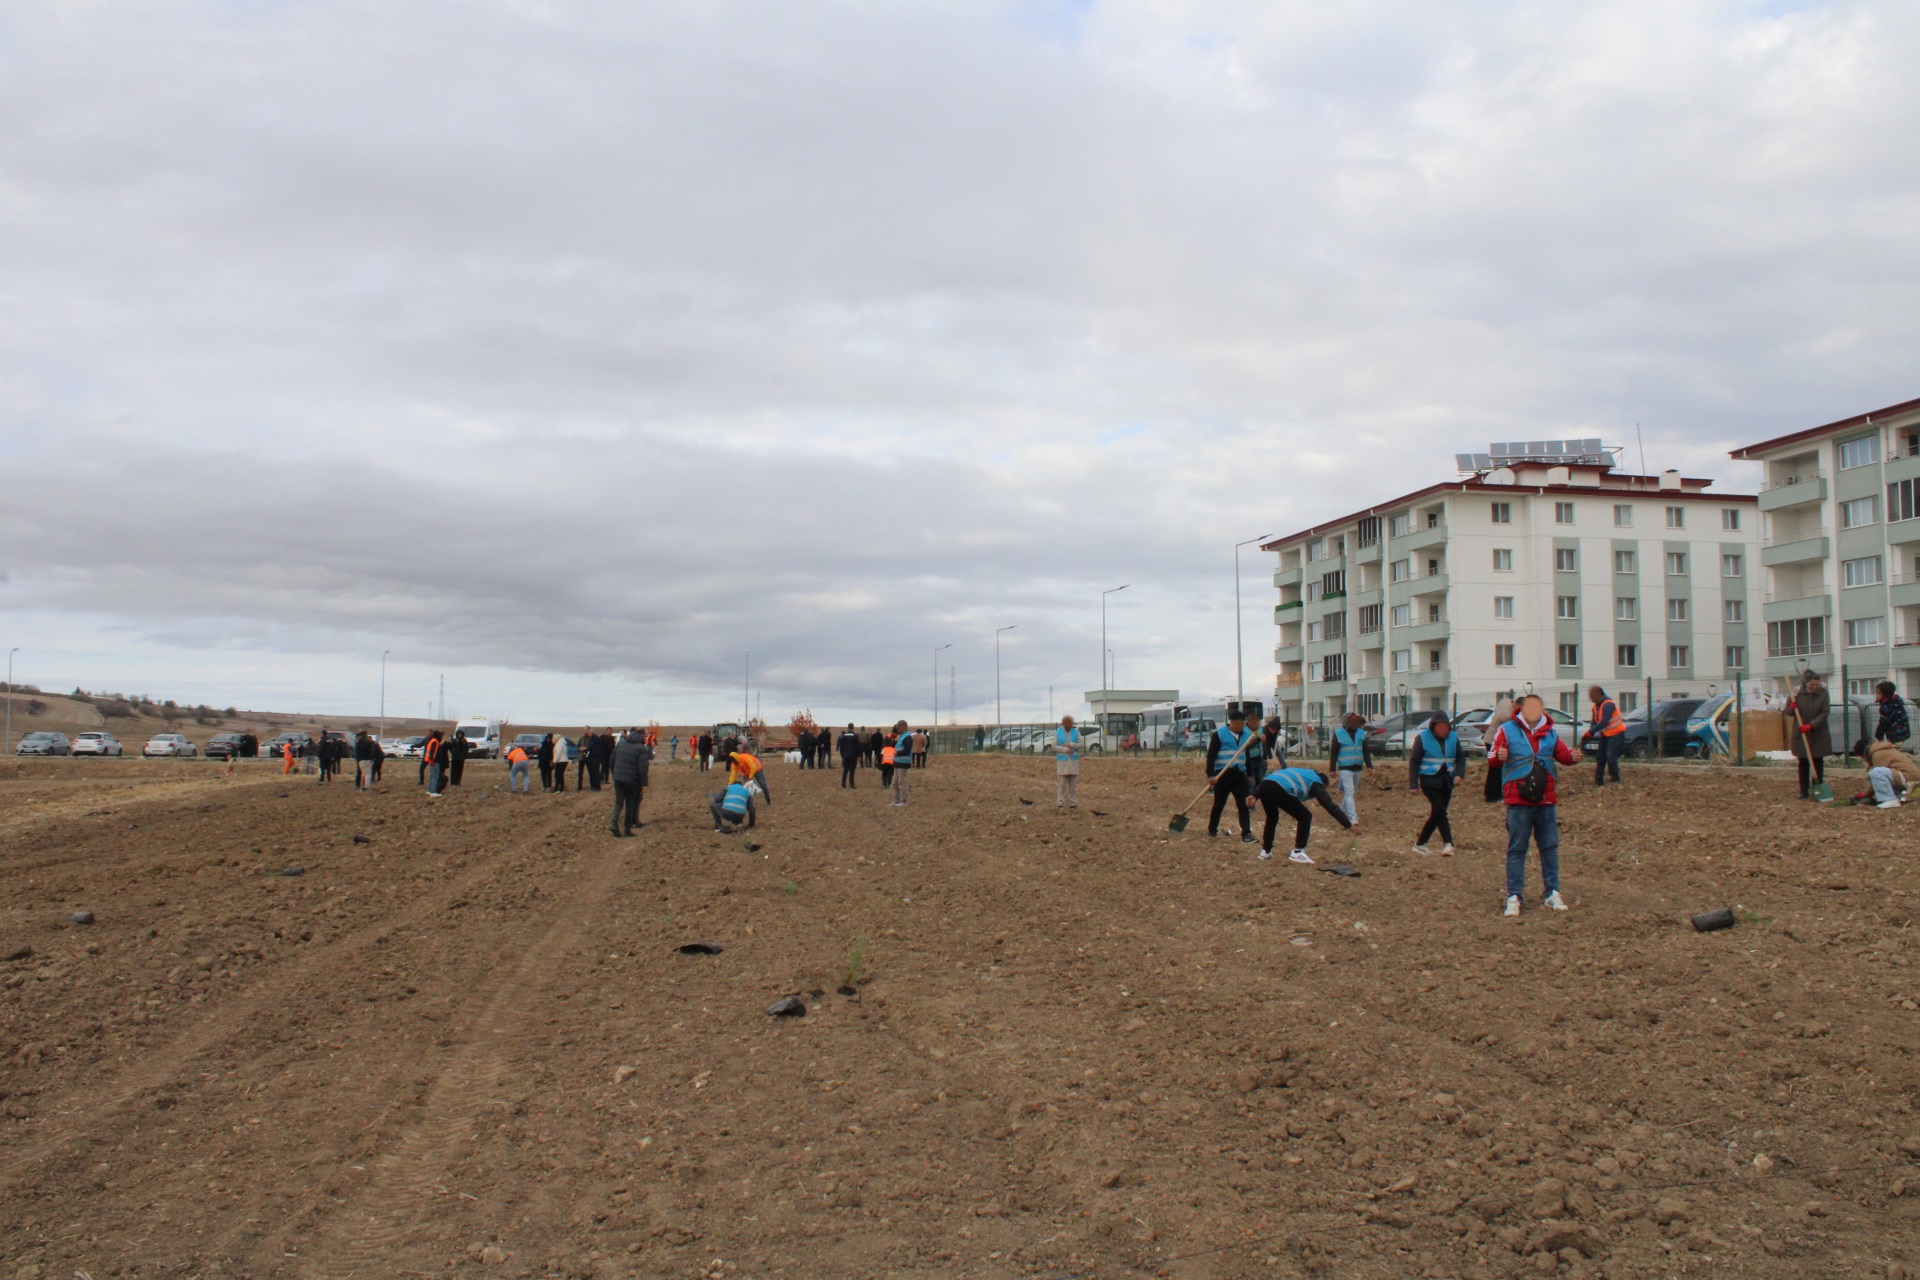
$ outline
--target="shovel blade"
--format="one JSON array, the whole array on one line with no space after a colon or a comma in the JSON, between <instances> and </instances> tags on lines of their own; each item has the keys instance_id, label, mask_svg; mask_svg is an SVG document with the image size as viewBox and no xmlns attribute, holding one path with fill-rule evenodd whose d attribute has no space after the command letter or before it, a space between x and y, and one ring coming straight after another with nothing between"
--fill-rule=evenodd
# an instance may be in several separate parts
<instances>
[{"instance_id":1,"label":"shovel blade","mask_svg":"<svg viewBox=\"0 0 1920 1280\"><path fill-rule=\"evenodd\" d=\"M1186 814L1176 814L1171 819L1168 829L1172 834L1180 834L1187 828L1189 820Z\"/></svg>"},{"instance_id":2,"label":"shovel blade","mask_svg":"<svg viewBox=\"0 0 1920 1280\"><path fill-rule=\"evenodd\" d=\"M1830 803L1835 798L1831 786L1823 781L1816 781L1811 785L1810 794L1814 800L1821 803Z\"/></svg>"}]
</instances>

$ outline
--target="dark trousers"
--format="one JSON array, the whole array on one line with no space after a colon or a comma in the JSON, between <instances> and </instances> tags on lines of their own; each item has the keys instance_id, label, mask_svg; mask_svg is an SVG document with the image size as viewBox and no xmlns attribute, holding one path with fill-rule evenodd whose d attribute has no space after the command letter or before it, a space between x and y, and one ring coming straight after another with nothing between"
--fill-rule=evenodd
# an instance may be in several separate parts
<instances>
[{"instance_id":1,"label":"dark trousers","mask_svg":"<svg viewBox=\"0 0 1920 1280\"><path fill-rule=\"evenodd\" d=\"M1615 784L1621 781L1619 761L1624 735L1603 736L1595 742L1595 759L1596 763L1595 786L1603 785L1609 776Z\"/></svg>"},{"instance_id":2,"label":"dark trousers","mask_svg":"<svg viewBox=\"0 0 1920 1280\"><path fill-rule=\"evenodd\" d=\"M618 833L629 833L638 826L638 813L644 788L643 784L636 782L613 782L614 797L609 829Z\"/></svg>"},{"instance_id":3,"label":"dark trousers","mask_svg":"<svg viewBox=\"0 0 1920 1280\"><path fill-rule=\"evenodd\" d=\"M711 763L711 757L709 752L703 750L699 756L699 768L703 771L709 770Z\"/></svg>"},{"instance_id":4,"label":"dark trousers","mask_svg":"<svg viewBox=\"0 0 1920 1280\"><path fill-rule=\"evenodd\" d=\"M1454 780L1452 772L1443 772L1436 775L1421 777L1420 787L1430 806L1429 816L1421 829L1417 842L1423 846L1436 830L1447 845L1452 843L1448 809L1454 788Z\"/></svg>"},{"instance_id":5,"label":"dark trousers","mask_svg":"<svg viewBox=\"0 0 1920 1280\"><path fill-rule=\"evenodd\" d=\"M418 781L419 785L425 785L426 778L427 764L423 754L420 758Z\"/></svg>"},{"instance_id":6,"label":"dark trousers","mask_svg":"<svg viewBox=\"0 0 1920 1280\"><path fill-rule=\"evenodd\" d=\"M464 757L454 756L450 764L450 785L459 786L462 782L465 761Z\"/></svg>"},{"instance_id":7,"label":"dark trousers","mask_svg":"<svg viewBox=\"0 0 1920 1280\"><path fill-rule=\"evenodd\" d=\"M568 761L556 761L552 768L554 789L561 792L566 790L566 774L568 767Z\"/></svg>"},{"instance_id":8,"label":"dark trousers","mask_svg":"<svg viewBox=\"0 0 1920 1280\"><path fill-rule=\"evenodd\" d=\"M1229 797L1234 801L1242 836L1251 835L1251 817L1248 804L1251 785L1245 773L1236 766L1222 772L1214 785L1214 798L1208 825L1209 836L1217 834L1222 814Z\"/></svg>"},{"instance_id":9,"label":"dark trousers","mask_svg":"<svg viewBox=\"0 0 1920 1280\"><path fill-rule=\"evenodd\" d=\"M883 787L890 787L895 769L895 765L884 763L880 764L881 775L881 779Z\"/></svg>"},{"instance_id":10,"label":"dark trousers","mask_svg":"<svg viewBox=\"0 0 1920 1280\"><path fill-rule=\"evenodd\" d=\"M550 760L539 760L538 765L543 792L552 789L553 766Z\"/></svg>"},{"instance_id":11,"label":"dark trousers","mask_svg":"<svg viewBox=\"0 0 1920 1280\"><path fill-rule=\"evenodd\" d=\"M1808 798L1810 794L1810 785L1813 780L1824 781L1824 757L1815 757L1810 764L1806 758L1796 759L1799 784L1799 793L1801 798Z\"/></svg>"},{"instance_id":12,"label":"dark trousers","mask_svg":"<svg viewBox=\"0 0 1920 1280\"><path fill-rule=\"evenodd\" d=\"M1310 839L1313 816L1305 804L1282 789L1276 780L1263 780L1257 792L1257 798L1265 811L1262 848L1272 851L1279 814L1285 813L1296 821L1294 849L1305 850ZM1342 808L1334 802L1325 785L1316 783L1307 794L1345 828L1350 828L1351 824Z\"/></svg>"},{"instance_id":13,"label":"dark trousers","mask_svg":"<svg viewBox=\"0 0 1920 1280\"><path fill-rule=\"evenodd\" d=\"M842 756L841 787L851 789L856 789L856 772L859 766L859 756L855 755Z\"/></svg>"}]
</instances>

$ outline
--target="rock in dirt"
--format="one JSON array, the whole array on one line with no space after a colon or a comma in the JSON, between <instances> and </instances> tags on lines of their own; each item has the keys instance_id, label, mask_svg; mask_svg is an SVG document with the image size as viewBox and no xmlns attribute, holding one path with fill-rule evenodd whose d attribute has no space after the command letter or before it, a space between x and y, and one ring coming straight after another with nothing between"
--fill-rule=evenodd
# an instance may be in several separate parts
<instances>
[{"instance_id":1,"label":"rock in dirt","mask_svg":"<svg viewBox=\"0 0 1920 1280\"><path fill-rule=\"evenodd\" d=\"M1899 1141L1899 1150L1904 1154L1911 1157L1920 1158L1920 1134L1913 1134ZM10 956L9 958L25 958L25 955L31 954L31 948L25 948L23 955Z\"/></svg>"},{"instance_id":2,"label":"rock in dirt","mask_svg":"<svg viewBox=\"0 0 1920 1280\"><path fill-rule=\"evenodd\" d=\"M616 1068L613 1079L615 1085L622 1084L628 1078L637 1073L638 1068L631 1065L621 1065Z\"/></svg>"},{"instance_id":3,"label":"rock in dirt","mask_svg":"<svg viewBox=\"0 0 1920 1280\"><path fill-rule=\"evenodd\" d=\"M18 961L31 958L34 953L32 947L26 944L0 944L0 950L6 961Z\"/></svg>"},{"instance_id":4,"label":"rock in dirt","mask_svg":"<svg viewBox=\"0 0 1920 1280\"><path fill-rule=\"evenodd\" d=\"M697 956L711 956L721 954L725 948L720 944L701 942L694 942L678 946L677 951L680 955Z\"/></svg>"},{"instance_id":5,"label":"rock in dirt","mask_svg":"<svg viewBox=\"0 0 1920 1280\"><path fill-rule=\"evenodd\" d=\"M1658 1225L1665 1226L1675 1221L1687 1221L1689 1214L1689 1207L1685 1201L1675 1197L1662 1197L1654 1206L1654 1220Z\"/></svg>"},{"instance_id":6,"label":"rock in dirt","mask_svg":"<svg viewBox=\"0 0 1920 1280\"><path fill-rule=\"evenodd\" d=\"M352 837L352 843L356 845L369 845L371 842L371 837L367 835L355 833Z\"/></svg>"},{"instance_id":7,"label":"rock in dirt","mask_svg":"<svg viewBox=\"0 0 1920 1280\"><path fill-rule=\"evenodd\" d=\"M502 1264L508 1259L505 1251L496 1246L484 1246L480 1255L480 1261L486 1265L497 1265Z\"/></svg>"},{"instance_id":8,"label":"rock in dirt","mask_svg":"<svg viewBox=\"0 0 1920 1280\"><path fill-rule=\"evenodd\" d=\"M74 912L70 919L74 925L89 925L94 923L95 917L91 911L83 910Z\"/></svg>"},{"instance_id":9,"label":"rock in dirt","mask_svg":"<svg viewBox=\"0 0 1920 1280\"><path fill-rule=\"evenodd\" d=\"M1535 1185L1530 1192L1528 1215L1536 1219L1546 1219L1560 1217L1565 1211L1566 1184L1558 1178L1548 1178Z\"/></svg>"},{"instance_id":10,"label":"rock in dirt","mask_svg":"<svg viewBox=\"0 0 1920 1280\"><path fill-rule=\"evenodd\" d=\"M283 877L296 877L303 876L306 872L304 866L292 866L282 869L278 874Z\"/></svg>"},{"instance_id":11,"label":"rock in dirt","mask_svg":"<svg viewBox=\"0 0 1920 1280\"><path fill-rule=\"evenodd\" d=\"M1752 1166L1757 1173L1763 1176L1770 1173L1774 1167L1774 1161L1765 1153L1755 1155L1752 1161Z\"/></svg>"},{"instance_id":12,"label":"rock in dirt","mask_svg":"<svg viewBox=\"0 0 1920 1280\"><path fill-rule=\"evenodd\" d=\"M1729 929L1736 925L1737 919L1731 908L1722 908L1714 911L1698 914L1691 917L1691 924L1697 932L1706 932Z\"/></svg>"},{"instance_id":13,"label":"rock in dirt","mask_svg":"<svg viewBox=\"0 0 1920 1280\"><path fill-rule=\"evenodd\" d=\"M804 1017L807 1011L804 1002L797 996L787 996L768 1006L765 1012L771 1017L791 1018Z\"/></svg>"}]
</instances>

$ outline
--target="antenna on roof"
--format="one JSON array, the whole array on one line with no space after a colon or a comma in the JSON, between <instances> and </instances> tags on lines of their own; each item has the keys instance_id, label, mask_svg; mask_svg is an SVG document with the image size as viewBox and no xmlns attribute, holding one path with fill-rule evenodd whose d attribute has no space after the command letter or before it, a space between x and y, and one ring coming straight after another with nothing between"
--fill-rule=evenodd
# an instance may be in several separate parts
<instances>
[{"instance_id":1,"label":"antenna on roof","mask_svg":"<svg viewBox=\"0 0 1920 1280\"><path fill-rule=\"evenodd\" d=\"M1641 474L1644 477L1646 473L1646 464L1644 450L1644 443L1639 422L1636 420L1636 438L1639 448Z\"/></svg>"}]
</instances>

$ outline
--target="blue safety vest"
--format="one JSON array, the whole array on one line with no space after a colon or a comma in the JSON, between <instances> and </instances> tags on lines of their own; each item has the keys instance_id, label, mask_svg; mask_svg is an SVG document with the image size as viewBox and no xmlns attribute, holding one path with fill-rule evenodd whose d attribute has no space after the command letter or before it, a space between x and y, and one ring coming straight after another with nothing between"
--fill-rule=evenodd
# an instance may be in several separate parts
<instances>
[{"instance_id":1,"label":"blue safety vest","mask_svg":"<svg viewBox=\"0 0 1920 1280\"><path fill-rule=\"evenodd\" d=\"M1216 755L1215 765L1222 770L1229 767L1242 768L1253 750L1250 746L1246 752L1240 752L1241 745L1254 736L1251 730L1243 729L1237 737L1229 726L1221 726L1215 731L1219 745ZM1237 760L1233 760L1236 753L1241 757Z\"/></svg>"},{"instance_id":2,"label":"blue safety vest","mask_svg":"<svg viewBox=\"0 0 1920 1280\"><path fill-rule=\"evenodd\" d=\"M745 784L733 783L728 786L722 800L722 807L725 812L736 817L743 816L748 812L751 794Z\"/></svg>"},{"instance_id":3,"label":"blue safety vest","mask_svg":"<svg viewBox=\"0 0 1920 1280\"><path fill-rule=\"evenodd\" d=\"M1343 728L1336 728L1334 732L1335 741L1339 749L1337 758L1340 769L1350 769L1363 767L1365 760L1364 744L1365 738L1365 730L1350 731Z\"/></svg>"},{"instance_id":4,"label":"blue safety vest","mask_svg":"<svg viewBox=\"0 0 1920 1280\"><path fill-rule=\"evenodd\" d=\"M1450 770L1459 753L1459 739L1457 734L1450 732L1444 743L1428 728L1423 727L1419 734L1419 739L1422 749L1421 776L1431 776Z\"/></svg>"},{"instance_id":5,"label":"blue safety vest","mask_svg":"<svg viewBox=\"0 0 1920 1280\"><path fill-rule=\"evenodd\" d=\"M1078 729L1069 730L1057 727L1055 731L1056 741L1056 759L1063 761L1077 759L1081 736Z\"/></svg>"},{"instance_id":6,"label":"blue safety vest","mask_svg":"<svg viewBox=\"0 0 1920 1280\"><path fill-rule=\"evenodd\" d=\"M1526 731L1517 717L1503 725L1501 731L1507 744L1508 758L1502 770L1502 783L1517 782L1528 775L1536 758L1543 763L1550 775L1557 776L1557 764L1553 757L1551 746L1546 754L1536 753ZM1557 734L1549 727L1547 737L1542 742L1557 742Z\"/></svg>"},{"instance_id":7,"label":"blue safety vest","mask_svg":"<svg viewBox=\"0 0 1920 1280\"><path fill-rule=\"evenodd\" d=\"M894 766L896 770L911 770L913 755L918 739L910 730L902 733L896 738Z\"/></svg>"},{"instance_id":8,"label":"blue safety vest","mask_svg":"<svg viewBox=\"0 0 1920 1280\"><path fill-rule=\"evenodd\" d=\"M1288 767L1266 774L1266 780L1274 782L1287 794L1297 799L1305 799L1314 786L1324 781L1316 771L1301 767Z\"/></svg>"}]
</instances>

